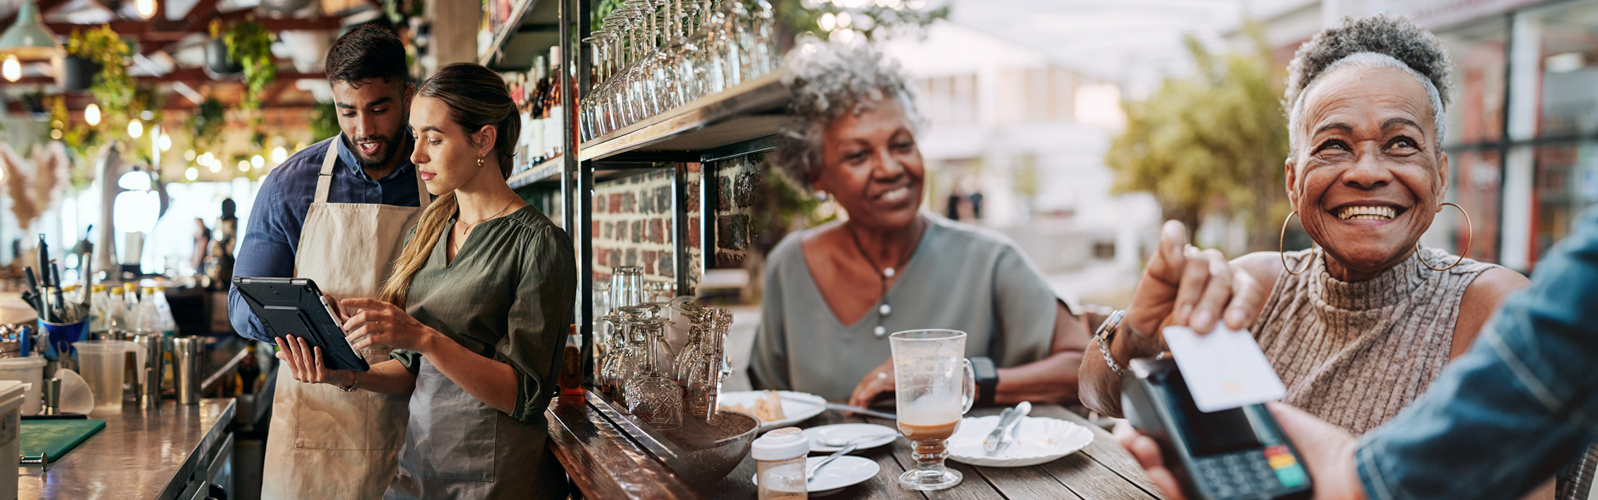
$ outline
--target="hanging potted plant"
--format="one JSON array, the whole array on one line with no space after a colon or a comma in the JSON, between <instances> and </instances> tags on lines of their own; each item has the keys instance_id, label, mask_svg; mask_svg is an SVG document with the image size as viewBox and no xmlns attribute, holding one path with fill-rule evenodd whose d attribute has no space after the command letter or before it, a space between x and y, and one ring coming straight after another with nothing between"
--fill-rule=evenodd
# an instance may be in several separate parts
<instances>
[{"instance_id":1,"label":"hanging potted plant","mask_svg":"<svg viewBox=\"0 0 1598 500\"><path fill-rule=\"evenodd\" d=\"M207 98L187 120L187 127L192 136L192 142L197 148L208 149L218 144L225 122L225 109L221 102L214 98Z\"/></svg>"},{"instance_id":2,"label":"hanging potted plant","mask_svg":"<svg viewBox=\"0 0 1598 500\"><path fill-rule=\"evenodd\" d=\"M90 90L98 101L106 105L130 102L133 93L134 81L127 71L123 60L131 54L129 46L123 42L118 34L107 25L86 31L75 31L70 38L67 49L69 55L63 60L61 82L64 88L75 91Z\"/></svg>"},{"instance_id":3,"label":"hanging potted plant","mask_svg":"<svg viewBox=\"0 0 1598 500\"><path fill-rule=\"evenodd\" d=\"M221 25L219 21L213 20L210 24L210 33L212 38L205 46L206 65L205 69L213 79L219 79L240 73L243 69L242 64L229 54L228 46L221 34Z\"/></svg>"},{"instance_id":4,"label":"hanging potted plant","mask_svg":"<svg viewBox=\"0 0 1598 500\"><path fill-rule=\"evenodd\" d=\"M251 111L260 107L260 95L268 84L275 80L277 68L270 49L272 41L271 33L260 23L252 18L231 23L221 37L227 46L228 56L242 66L245 89L242 106Z\"/></svg>"}]
</instances>

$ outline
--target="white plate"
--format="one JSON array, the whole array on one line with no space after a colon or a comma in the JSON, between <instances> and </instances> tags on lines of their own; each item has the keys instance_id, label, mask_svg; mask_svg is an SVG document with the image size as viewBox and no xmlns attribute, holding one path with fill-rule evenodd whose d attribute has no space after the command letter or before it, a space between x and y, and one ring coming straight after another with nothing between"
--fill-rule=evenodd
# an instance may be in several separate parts
<instances>
[{"instance_id":1,"label":"white plate","mask_svg":"<svg viewBox=\"0 0 1598 500\"><path fill-rule=\"evenodd\" d=\"M1049 462L1078 451L1094 441L1093 433L1085 427L1068 421L1044 417L1028 417L1021 421L1015 435L1015 440L1009 446L990 456L983 449L982 442L997 425L999 418L997 415L963 419L960 428L948 440L949 459L972 465L990 467L1021 467Z\"/></svg>"},{"instance_id":2,"label":"white plate","mask_svg":"<svg viewBox=\"0 0 1598 500\"><path fill-rule=\"evenodd\" d=\"M881 425L860 423L826 425L814 427L802 430L804 434L811 439L811 452L818 452L831 453L842 449L842 447L825 445L821 441L841 441L860 436L882 436L878 438L858 442L856 450L863 450L873 448L893 442L899 435L898 431L890 427Z\"/></svg>"},{"instance_id":3,"label":"white plate","mask_svg":"<svg viewBox=\"0 0 1598 500\"><path fill-rule=\"evenodd\" d=\"M870 459L849 455L840 457L818 471L816 476L808 485L808 495L814 497L834 494L849 486L861 483L877 475L880 470L880 465ZM807 457L806 470L826 457L826 456ZM758 485L758 476L752 476L751 480Z\"/></svg>"},{"instance_id":4,"label":"white plate","mask_svg":"<svg viewBox=\"0 0 1598 500\"><path fill-rule=\"evenodd\" d=\"M806 393L789 391L776 391L779 395L785 418L780 420L769 422L762 420L760 430L764 431L796 424L807 419L815 416L825 411L825 399L815 395ZM752 408L759 399L765 397L765 391L739 391L719 394L718 407L725 408L732 405L739 405Z\"/></svg>"}]
</instances>

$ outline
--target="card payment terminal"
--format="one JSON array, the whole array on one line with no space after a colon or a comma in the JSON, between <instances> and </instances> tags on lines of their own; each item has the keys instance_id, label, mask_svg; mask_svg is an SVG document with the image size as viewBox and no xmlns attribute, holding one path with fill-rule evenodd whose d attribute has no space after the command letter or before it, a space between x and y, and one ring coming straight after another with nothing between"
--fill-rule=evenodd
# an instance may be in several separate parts
<instances>
[{"instance_id":1,"label":"card payment terminal","mask_svg":"<svg viewBox=\"0 0 1598 500\"><path fill-rule=\"evenodd\" d=\"M1122 381L1122 409L1131 424L1158 443L1167 466L1177 478L1188 498L1215 500L1244 499L1309 499L1312 495L1311 481L1301 459L1266 407L1259 404L1210 413L1198 411L1174 359L1133 359Z\"/></svg>"}]
</instances>

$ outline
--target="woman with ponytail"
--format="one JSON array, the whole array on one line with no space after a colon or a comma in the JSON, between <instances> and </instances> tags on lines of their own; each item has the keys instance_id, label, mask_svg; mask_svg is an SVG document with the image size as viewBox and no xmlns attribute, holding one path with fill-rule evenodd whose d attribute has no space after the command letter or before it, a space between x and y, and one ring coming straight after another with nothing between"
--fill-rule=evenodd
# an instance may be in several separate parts
<instances>
[{"instance_id":1,"label":"woman with ponytail","mask_svg":"<svg viewBox=\"0 0 1598 500\"><path fill-rule=\"evenodd\" d=\"M547 425L542 413L555 393L563 337L573 319L576 278L575 259L570 237L541 213L528 205L506 184L520 126L517 110L498 74L478 64L460 63L445 67L422 84L412 104L409 122L416 141L412 159L428 191L437 197L410 236L379 299L350 299L339 303L349 315L343 327L354 348L385 344L395 349L390 361L376 364L367 372L326 370L319 349L307 349L303 340L288 338L279 355L299 382L331 384L346 389L410 395L410 418L396 476L383 497L387 499L565 498L560 466L546 449Z\"/></svg>"}]
</instances>

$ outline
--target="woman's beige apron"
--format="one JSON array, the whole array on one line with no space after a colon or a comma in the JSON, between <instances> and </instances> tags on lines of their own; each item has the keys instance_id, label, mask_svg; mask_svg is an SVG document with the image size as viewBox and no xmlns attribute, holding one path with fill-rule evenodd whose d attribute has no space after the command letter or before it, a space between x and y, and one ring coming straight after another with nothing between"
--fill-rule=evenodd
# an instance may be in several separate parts
<instances>
[{"instance_id":1,"label":"woman's beige apron","mask_svg":"<svg viewBox=\"0 0 1598 500\"><path fill-rule=\"evenodd\" d=\"M331 385L297 383L287 369L279 369L264 466L261 498L268 500L314 498L362 500L381 498L397 471L397 455L403 443L408 415L409 396L380 394L367 391L346 393ZM295 277L313 279L321 291L335 298L376 298L403 246L405 237L431 199L418 177L420 207L326 202L337 157L337 144L331 144L323 161L314 201L308 209L296 254ZM369 364L389 360L389 347L375 346L360 351Z\"/></svg>"}]
</instances>

